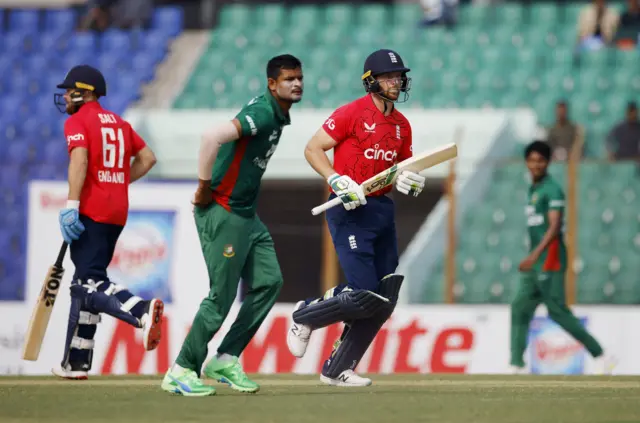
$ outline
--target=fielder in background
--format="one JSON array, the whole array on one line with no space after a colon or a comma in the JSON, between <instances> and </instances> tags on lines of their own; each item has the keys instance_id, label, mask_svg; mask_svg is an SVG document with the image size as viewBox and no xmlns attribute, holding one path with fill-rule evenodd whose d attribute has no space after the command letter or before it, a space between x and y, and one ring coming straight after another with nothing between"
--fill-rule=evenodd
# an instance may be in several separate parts
<instances>
[{"instance_id":1,"label":"fielder in background","mask_svg":"<svg viewBox=\"0 0 640 423\"><path fill-rule=\"evenodd\" d=\"M365 60L362 81L367 95L336 110L307 144L305 156L310 165L327 181L332 191L329 198L341 197L344 207L336 207L326 211L326 218L337 254L348 283L331 289L321 298L297 302L293 317L293 323L288 333L288 347L295 357L303 357L313 330L338 322L346 322L345 330L324 365L320 379L326 384L342 386L368 386L372 380L356 375L354 370L379 330L394 310L403 276L394 274L398 261L394 203L387 195L393 187L377 191L367 198L359 184L395 164L412 156L412 131L409 122L395 107L395 103L407 101L411 80L400 56L392 50L377 50ZM418 196L424 187L425 178L417 173L405 171L397 177L396 190L406 195ZM334 148L334 165L330 161L326 152Z\"/></svg>"},{"instance_id":2,"label":"fielder in background","mask_svg":"<svg viewBox=\"0 0 640 423\"><path fill-rule=\"evenodd\" d=\"M202 383L199 377L208 352L208 344L220 328L233 304L241 277L248 286L248 292L235 321L218 348L217 353L205 366L203 372L208 377L230 385L233 389L243 392L257 392L260 386L248 378L237 359L258 329L275 302L283 283L283 279L270 233L256 214L257 199L263 174L271 157L275 151L285 126L290 124L289 109L303 98L303 79L301 62L290 54L271 58L266 68L268 90L263 95L253 98L232 121L221 124L203 134L199 156L199 184L194 201L195 221L209 277L209 294L201 303L175 364L167 371L161 386L166 391L187 396L203 396L215 394L215 388Z\"/></svg>"},{"instance_id":3,"label":"fielder in background","mask_svg":"<svg viewBox=\"0 0 640 423\"><path fill-rule=\"evenodd\" d=\"M143 330L143 343L146 351L155 349L161 338L163 303L158 299L144 300L109 280L107 272L119 236L126 222L128 214L128 185L148 173L156 161L154 153L126 121L116 114L102 108L98 100L107 94L105 78L97 69L82 64L70 70L58 88L66 90L65 94L55 94L54 101L59 110L70 115L64 126L70 160L68 172L69 189L67 206L59 212L59 222L63 238L70 246L70 254L75 270L70 289L71 303L63 359L60 366L52 370L55 375L69 379L86 379L92 363L95 333L101 318L100 313L105 313Z\"/></svg>"},{"instance_id":4,"label":"fielder in background","mask_svg":"<svg viewBox=\"0 0 640 423\"><path fill-rule=\"evenodd\" d=\"M530 323L538 306L542 303L547 307L549 317L582 344L596 360L597 373L610 373L616 361L611 357L606 357L600 344L582 325L566 304L564 275L567 269L567 260L562 228L565 203L563 190L547 172L552 153L551 148L547 143L537 140L526 147L525 158L532 182L528 192L528 202L525 210L530 241L530 254L519 264L519 269L522 273L520 285L515 298L511 305L511 360L512 372L518 374L525 373L525 364L523 358L527 343Z\"/></svg>"}]
</instances>

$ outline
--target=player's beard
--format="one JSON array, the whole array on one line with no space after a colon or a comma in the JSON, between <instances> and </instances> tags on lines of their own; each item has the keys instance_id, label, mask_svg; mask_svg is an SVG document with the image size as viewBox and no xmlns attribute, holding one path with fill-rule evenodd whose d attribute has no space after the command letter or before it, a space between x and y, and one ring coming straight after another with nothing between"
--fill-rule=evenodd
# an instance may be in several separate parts
<instances>
[{"instance_id":1,"label":"player's beard","mask_svg":"<svg viewBox=\"0 0 640 423\"><path fill-rule=\"evenodd\" d=\"M66 106L66 112L68 115L72 115L78 111L78 106L70 103L67 103Z\"/></svg>"},{"instance_id":2,"label":"player's beard","mask_svg":"<svg viewBox=\"0 0 640 423\"><path fill-rule=\"evenodd\" d=\"M297 103L301 101L304 89L302 85L294 85L293 82L283 81L277 88L276 93L279 99L289 102L293 104Z\"/></svg>"},{"instance_id":3,"label":"player's beard","mask_svg":"<svg viewBox=\"0 0 640 423\"><path fill-rule=\"evenodd\" d=\"M400 91L398 88L392 88L388 90L380 93L383 98L384 99L388 101L394 102L399 99Z\"/></svg>"}]
</instances>

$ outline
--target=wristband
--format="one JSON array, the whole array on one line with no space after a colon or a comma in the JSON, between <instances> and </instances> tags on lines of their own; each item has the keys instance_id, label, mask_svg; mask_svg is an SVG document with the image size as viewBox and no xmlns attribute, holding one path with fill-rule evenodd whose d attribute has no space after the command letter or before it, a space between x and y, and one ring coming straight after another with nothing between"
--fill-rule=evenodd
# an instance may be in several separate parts
<instances>
[{"instance_id":1,"label":"wristband","mask_svg":"<svg viewBox=\"0 0 640 423\"><path fill-rule=\"evenodd\" d=\"M79 209L80 201L78 200L69 200L67 201L67 205L66 207L70 209L74 209L78 210Z\"/></svg>"},{"instance_id":2,"label":"wristband","mask_svg":"<svg viewBox=\"0 0 640 423\"><path fill-rule=\"evenodd\" d=\"M340 177L341 176L337 173L335 173L331 175L327 178L327 182L330 186L332 184L332 180Z\"/></svg>"}]
</instances>

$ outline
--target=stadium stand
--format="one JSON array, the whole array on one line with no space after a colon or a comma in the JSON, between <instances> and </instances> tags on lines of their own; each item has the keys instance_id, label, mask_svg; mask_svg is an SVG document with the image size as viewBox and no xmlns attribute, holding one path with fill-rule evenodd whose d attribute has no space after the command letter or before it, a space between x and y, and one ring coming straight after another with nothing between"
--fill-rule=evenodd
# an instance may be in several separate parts
<instances>
[{"instance_id":1,"label":"stadium stand","mask_svg":"<svg viewBox=\"0 0 640 423\"><path fill-rule=\"evenodd\" d=\"M574 48L578 15L583 4L532 3L528 5L503 4L499 7L461 6L458 25L454 29L418 27L421 8L416 4L351 6L347 4L285 7L278 4L251 6L236 4L223 6L208 46L174 105L178 109L239 107L264 89L264 64L268 58L285 51L299 56L304 62L306 89L302 107L336 107L363 93L358 77L366 54L381 46L397 49L412 69L412 98L406 107L533 107L543 125L551 124L556 100L569 100L572 120L586 127L585 161L580 165L578 259L578 303L640 303L640 260L640 190L636 165L629 163L606 163L605 134L622 118L627 101L640 95L640 55L637 50L626 51L611 49L577 54ZM101 35L73 32L75 17L72 11L5 11L7 19L0 19L0 142L8 147L0 150L0 200L8 211L0 222L0 278L17 282L0 284L0 299L21 298L24 251L20 235L25 224L26 181L31 177L64 179L66 154L60 147L62 118L51 104L51 90L72 64L84 62L97 64L108 77L110 93L104 104L120 113L139 96L141 84L153 79L155 66L165 57L168 40L180 34L183 19L178 9L160 8L155 12L151 29L142 31L110 30ZM516 161L496 168L492 188L479 208L465 217L460 231L456 293L456 301L470 303L509 302L517 284L517 262L526 254L523 203L527 185L523 163ZM443 266L429 276L423 296L424 302L443 302ZM566 187L566 165L559 163L552 166L553 175Z\"/></svg>"},{"instance_id":2,"label":"stadium stand","mask_svg":"<svg viewBox=\"0 0 640 423\"><path fill-rule=\"evenodd\" d=\"M552 124L555 101L566 98L571 105L571 118L586 127L585 154L586 159L605 159L605 134L623 117L626 101L640 95L640 55L637 50L627 51L611 49L577 54L574 48L578 15L583 4L532 3L529 7L518 4L503 4L498 7L461 6L459 24L452 30L441 27L418 28L415 23L421 12L418 4L374 5L360 8L348 5L286 7L272 4L256 8L239 5L224 6L217 26L212 32L210 44L181 95L175 101L175 108L218 107L236 107L263 90L263 64L269 56L286 51L300 56L305 66L306 93L304 101L306 107L336 107L363 93L358 80L365 54L382 45L399 50L412 69L412 99L408 107L533 107L543 125ZM640 251L640 201L637 168L631 163L600 164L585 162L580 167L578 260L575 264L578 275L577 301L583 303L640 303L640 286L636 276L640 268L637 258ZM471 303L509 302L517 284L517 264L525 255L525 226L523 205L527 185L524 166L519 162L499 167L495 173L493 186L480 210L466 217L460 232L456 294L456 301ZM441 265L427 280L423 298L425 302L443 302L443 269ZM566 165L554 164L551 171L566 187ZM272 48L264 49L264 40Z\"/></svg>"},{"instance_id":3,"label":"stadium stand","mask_svg":"<svg viewBox=\"0 0 640 423\"><path fill-rule=\"evenodd\" d=\"M72 66L85 63L97 66L105 75L108 85L108 95L102 102L103 106L122 114L129 104L139 98L142 85L153 79L155 67L165 58L170 40L181 33L183 25L182 9L173 7L162 7L155 9L149 29L127 31L112 29L100 33L74 31L78 17L73 9L53 10L0 10L0 131L0 203L4 211L0 220L0 300L24 299L25 255L24 235L26 231L27 207L27 181L32 178L47 179L66 179L66 165L68 161L62 133L64 116L57 111L53 103L53 95L57 85Z\"/></svg>"}]
</instances>

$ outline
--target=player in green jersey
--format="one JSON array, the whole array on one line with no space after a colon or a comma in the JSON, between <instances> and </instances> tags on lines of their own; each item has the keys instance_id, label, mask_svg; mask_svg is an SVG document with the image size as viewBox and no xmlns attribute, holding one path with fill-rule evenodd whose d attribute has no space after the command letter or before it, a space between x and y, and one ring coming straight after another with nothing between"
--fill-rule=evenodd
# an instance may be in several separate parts
<instances>
[{"instance_id":1,"label":"player in green jersey","mask_svg":"<svg viewBox=\"0 0 640 423\"><path fill-rule=\"evenodd\" d=\"M260 387L248 378L237 359L255 333L274 304L283 282L271 235L256 214L256 205L262 177L269 161L277 146L284 127L290 124L289 111L293 104L301 101L303 90L302 64L292 55L282 55L272 58L267 65L268 91L248 102L233 120L207 132L203 137L199 154L199 184L194 201L194 215L203 253L208 270L210 291L201 304L175 363L167 372L162 383L162 389L187 396L200 396L213 395L216 389L201 382L200 372L208 353L207 346L223 323L235 299L240 278L248 284L248 292L235 321L221 343L216 354L201 371L208 377L229 384L232 388L244 392L256 392Z\"/></svg>"},{"instance_id":2,"label":"player in green jersey","mask_svg":"<svg viewBox=\"0 0 640 423\"><path fill-rule=\"evenodd\" d=\"M602 348L596 339L585 329L566 304L564 276L566 269L566 250L563 238L562 226L565 203L564 193L561 188L547 172L551 156L551 148L546 142L536 141L527 146L525 153L526 164L531 176L532 183L529 189L526 216L531 249L529 255L519 264L519 269L522 273L519 289L511 306L511 364L513 373L524 373L525 364L523 358L526 347L530 323L539 304L543 303L547 308L549 316L553 320L583 345L596 360L597 373L609 372L613 368L614 360L604 355Z\"/></svg>"}]
</instances>

